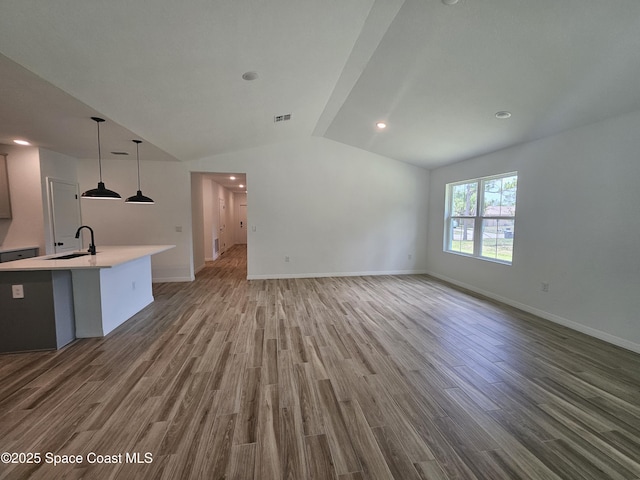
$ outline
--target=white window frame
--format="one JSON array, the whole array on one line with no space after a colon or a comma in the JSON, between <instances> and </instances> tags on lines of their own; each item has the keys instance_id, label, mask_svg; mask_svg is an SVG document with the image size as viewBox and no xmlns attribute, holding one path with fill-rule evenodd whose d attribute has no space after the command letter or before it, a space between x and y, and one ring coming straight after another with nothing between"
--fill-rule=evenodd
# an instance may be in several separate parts
<instances>
[{"instance_id":1,"label":"white window frame","mask_svg":"<svg viewBox=\"0 0 640 480\"><path fill-rule=\"evenodd\" d=\"M449 253L507 265L513 265L513 253L511 261L484 256L482 254L483 221L490 220L512 220L514 225L513 245L512 250L515 251L515 225L516 215L508 216L482 216L481 208L484 203L484 187L486 182L507 177L518 177L518 172L515 171L502 174L459 181L446 184L445 195L445 207L444 238L443 251ZM460 185L471 184L476 182L476 204L475 215L452 215L453 209L453 187ZM452 240L451 235L453 231L450 224L454 220L473 220L473 253L462 252L451 249ZM516 189L516 206L517 204L517 187Z\"/></svg>"}]
</instances>

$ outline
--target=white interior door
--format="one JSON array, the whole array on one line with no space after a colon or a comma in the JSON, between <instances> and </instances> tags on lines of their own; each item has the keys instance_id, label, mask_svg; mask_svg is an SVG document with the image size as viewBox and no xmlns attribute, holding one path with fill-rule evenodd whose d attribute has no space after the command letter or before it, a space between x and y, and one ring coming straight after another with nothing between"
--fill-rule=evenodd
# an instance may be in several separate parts
<instances>
[{"instance_id":1,"label":"white interior door","mask_svg":"<svg viewBox=\"0 0 640 480\"><path fill-rule=\"evenodd\" d=\"M239 204L237 212L238 212L237 225L237 234L236 238L239 239L237 243L242 244L247 244L247 204Z\"/></svg>"},{"instance_id":2,"label":"white interior door","mask_svg":"<svg viewBox=\"0 0 640 480\"><path fill-rule=\"evenodd\" d=\"M57 180L49 179L49 186L51 210L51 217L54 249L55 253L77 250L82 248L81 240L75 238L75 234L81 223L80 205L78 185Z\"/></svg>"}]
</instances>

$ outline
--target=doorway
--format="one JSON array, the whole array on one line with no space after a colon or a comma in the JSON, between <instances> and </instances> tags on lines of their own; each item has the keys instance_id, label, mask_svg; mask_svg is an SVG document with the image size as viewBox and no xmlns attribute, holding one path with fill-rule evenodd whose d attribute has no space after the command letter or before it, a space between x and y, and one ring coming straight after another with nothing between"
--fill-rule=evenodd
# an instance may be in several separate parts
<instances>
[{"instance_id":1,"label":"doorway","mask_svg":"<svg viewBox=\"0 0 640 480\"><path fill-rule=\"evenodd\" d=\"M78 185L76 184L49 178L48 183L52 240L53 248L53 253L58 253L72 251L81 249L82 245L81 240L75 238L75 234L81 223L80 203Z\"/></svg>"},{"instance_id":2,"label":"doorway","mask_svg":"<svg viewBox=\"0 0 640 480\"><path fill-rule=\"evenodd\" d=\"M218 173L196 172L192 174L192 196L193 265L195 274L205 267L208 262L217 261L222 257L235 245L246 245L249 239L247 235L248 223L247 180L246 174L240 173Z\"/></svg>"},{"instance_id":3,"label":"doorway","mask_svg":"<svg viewBox=\"0 0 640 480\"><path fill-rule=\"evenodd\" d=\"M246 196L244 203L240 203L238 204L236 220L236 236L238 244L247 244L247 211Z\"/></svg>"}]
</instances>

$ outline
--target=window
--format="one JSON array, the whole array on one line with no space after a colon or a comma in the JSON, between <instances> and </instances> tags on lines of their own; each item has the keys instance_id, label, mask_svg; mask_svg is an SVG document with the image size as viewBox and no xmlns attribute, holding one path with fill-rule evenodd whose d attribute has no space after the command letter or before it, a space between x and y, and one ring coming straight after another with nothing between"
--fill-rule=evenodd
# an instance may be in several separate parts
<instances>
[{"instance_id":1,"label":"window","mask_svg":"<svg viewBox=\"0 0 640 480\"><path fill-rule=\"evenodd\" d=\"M508 264L512 264L514 238L517 183L517 171L503 175L488 177L447 184L446 189L446 209L444 249L446 251Z\"/></svg>"}]
</instances>

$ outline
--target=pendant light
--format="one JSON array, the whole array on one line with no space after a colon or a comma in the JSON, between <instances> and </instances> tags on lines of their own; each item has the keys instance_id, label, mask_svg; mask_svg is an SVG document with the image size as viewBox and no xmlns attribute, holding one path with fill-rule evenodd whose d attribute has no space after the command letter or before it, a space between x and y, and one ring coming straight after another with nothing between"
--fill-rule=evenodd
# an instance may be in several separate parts
<instances>
[{"instance_id":1,"label":"pendant light","mask_svg":"<svg viewBox=\"0 0 640 480\"><path fill-rule=\"evenodd\" d=\"M136 143L137 168L138 174L138 187L137 194L126 199L125 203L136 204L141 204L150 205L155 203L152 199L143 195L141 191L140 182L140 173L139 150L139 144L143 142L140 140L133 140L134 143Z\"/></svg>"},{"instance_id":2,"label":"pendant light","mask_svg":"<svg viewBox=\"0 0 640 480\"><path fill-rule=\"evenodd\" d=\"M82 194L82 198L95 199L120 199L121 197L118 193L106 188L102 180L101 156L100 133L100 123L104 122L104 119L97 117L91 117L91 119L95 121L97 125L98 150L99 164L99 182L97 188L88 190Z\"/></svg>"}]
</instances>

